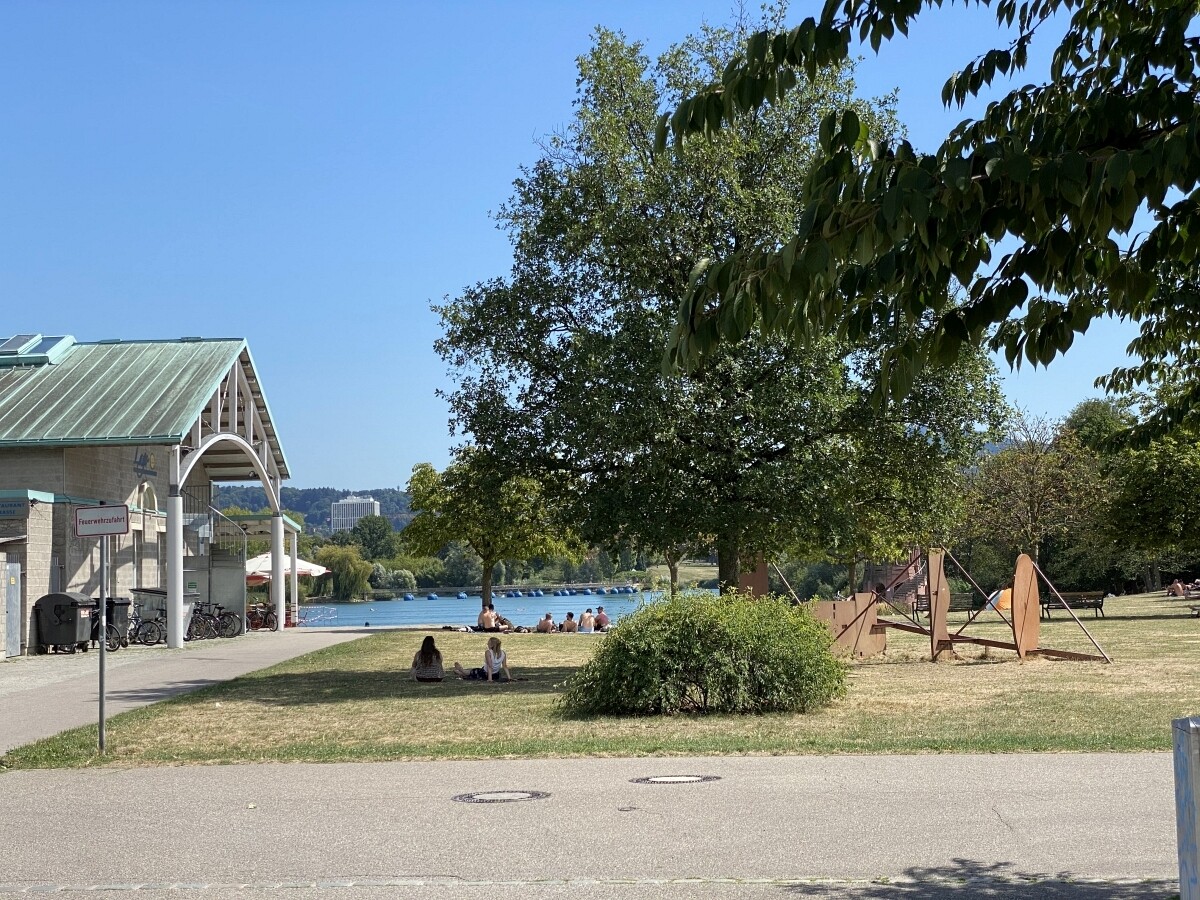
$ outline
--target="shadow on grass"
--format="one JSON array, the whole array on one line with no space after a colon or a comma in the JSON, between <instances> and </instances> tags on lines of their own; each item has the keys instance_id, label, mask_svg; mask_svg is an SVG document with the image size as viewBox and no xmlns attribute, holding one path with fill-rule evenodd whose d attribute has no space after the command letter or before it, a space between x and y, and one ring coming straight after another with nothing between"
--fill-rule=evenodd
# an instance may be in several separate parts
<instances>
[{"instance_id":1,"label":"shadow on grass","mask_svg":"<svg viewBox=\"0 0 1200 900\"><path fill-rule=\"evenodd\" d=\"M1160 900L1179 896L1176 883L1168 880L1155 880L1132 883L1101 882L1069 873L1026 873L1017 871L1008 863L984 863L972 860L955 859L951 865L936 867L913 867L906 870L898 882L849 885L807 884L787 886L785 892L800 897L837 897L852 900L895 900L899 898L928 898L932 900L960 900L964 898L993 898L997 900L1014 900L1034 897L1052 900Z\"/></svg>"},{"instance_id":2,"label":"shadow on grass","mask_svg":"<svg viewBox=\"0 0 1200 900\"><path fill-rule=\"evenodd\" d=\"M270 706L291 706L400 699L439 701L451 696L482 695L532 695L557 693L559 685L577 670L574 666L530 668L514 671L515 680L507 682L463 681L451 674L441 683L417 683L407 672L387 671L324 670L299 673L252 675L213 688L207 695L221 699L255 701ZM171 689L171 684L151 688L112 693L113 699L163 699L154 696L157 691ZM185 687L164 695L169 696L190 689ZM195 688L206 687L204 683L196 683Z\"/></svg>"}]
</instances>

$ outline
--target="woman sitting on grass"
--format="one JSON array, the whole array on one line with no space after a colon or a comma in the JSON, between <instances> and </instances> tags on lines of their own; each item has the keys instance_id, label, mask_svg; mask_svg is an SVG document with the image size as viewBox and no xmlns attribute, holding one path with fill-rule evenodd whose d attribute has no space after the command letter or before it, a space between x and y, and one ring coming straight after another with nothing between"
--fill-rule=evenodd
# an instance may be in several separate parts
<instances>
[{"instance_id":1,"label":"woman sitting on grass","mask_svg":"<svg viewBox=\"0 0 1200 900\"><path fill-rule=\"evenodd\" d=\"M471 669L468 673L457 661L454 665L454 671L459 678L470 680L503 681L511 681L511 675L507 665L506 653L501 649L501 642L499 638L493 637L488 640L483 667Z\"/></svg>"},{"instance_id":2,"label":"woman sitting on grass","mask_svg":"<svg viewBox=\"0 0 1200 900\"><path fill-rule=\"evenodd\" d=\"M414 656L411 671L417 682L442 682L444 675L442 657L441 653L436 647L433 636L425 636L420 649Z\"/></svg>"}]
</instances>

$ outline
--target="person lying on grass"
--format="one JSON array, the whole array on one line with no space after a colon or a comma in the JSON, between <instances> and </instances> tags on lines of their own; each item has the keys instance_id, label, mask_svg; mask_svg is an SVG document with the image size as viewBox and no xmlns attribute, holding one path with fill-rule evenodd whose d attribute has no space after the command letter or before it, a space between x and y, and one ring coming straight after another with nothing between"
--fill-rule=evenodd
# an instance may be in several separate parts
<instances>
[{"instance_id":1,"label":"person lying on grass","mask_svg":"<svg viewBox=\"0 0 1200 900\"><path fill-rule=\"evenodd\" d=\"M488 640L483 668L474 668L469 671L465 670L460 663L454 662L454 671L459 678L467 680L511 681L511 674L507 664L506 654L501 648L501 642L499 638L493 637Z\"/></svg>"}]
</instances>

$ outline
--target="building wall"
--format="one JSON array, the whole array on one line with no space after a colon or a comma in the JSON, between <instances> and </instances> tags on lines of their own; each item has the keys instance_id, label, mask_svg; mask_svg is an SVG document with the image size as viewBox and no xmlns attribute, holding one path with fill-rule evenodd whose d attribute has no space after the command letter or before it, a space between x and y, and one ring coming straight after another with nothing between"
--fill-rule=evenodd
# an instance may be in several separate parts
<instances>
[{"instance_id":1,"label":"building wall","mask_svg":"<svg viewBox=\"0 0 1200 900\"><path fill-rule=\"evenodd\" d=\"M162 445L33 449L0 449L0 490L26 490L52 493L68 502L34 504L24 518L0 519L0 537L27 534L26 541L3 544L3 550L22 566L22 646L29 647L35 600L52 591L78 591L95 597L99 592L99 539L74 537L74 508L100 501L129 504L131 534L111 537L110 596L129 596L132 587L159 587L165 566L165 503L168 492L169 448ZM12 622L0 624L0 645Z\"/></svg>"},{"instance_id":2,"label":"building wall","mask_svg":"<svg viewBox=\"0 0 1200 900\"><path fill-rule=\"evenodd\" d=\"M109 595L127 597L133 587L158 587L157 564L153 565L154 576L148 579L145 565L137 575L134 568L134 530L142 534L141 546L153 546L157 555L158 533L166 531L165 503L169 490L169 448L165 446L136 445L115 447L77 447L64 449L65 494L72 497L126 504L130 507L131 534L112 537L110 547ZM99 591L100 556L98 539L73 537L73 508L61 504L64 521L55 531L56 554L64 565L63 589L96 595Z\"/></svg>"},{"instance_id":3,"label":"building wall","mask_svg":"<svg viewBox=\"0 0 1200 900\"><path fill-rule=\"evenodd\" d=\"M65 493L64 448L39 449L7 448L0 450L0 490L34 490L55 493Z\"/></svg>"}]
</instances>

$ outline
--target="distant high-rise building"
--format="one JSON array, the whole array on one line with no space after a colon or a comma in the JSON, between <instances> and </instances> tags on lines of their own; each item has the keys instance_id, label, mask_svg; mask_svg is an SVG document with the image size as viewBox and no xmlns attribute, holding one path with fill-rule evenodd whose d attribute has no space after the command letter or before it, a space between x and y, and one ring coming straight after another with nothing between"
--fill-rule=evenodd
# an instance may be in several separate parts
<instances>
[{"instance_id":1,"label":"distant high-rise building","mask_svg":"<svg viewBox=\"0 0 1200 900\"><path fill-rule=\"evenodd\" d=\"M331 506L331 531L335 533L341 531L350 531L361 518L372 515L376 516L380 515L380 504L371 497L350 496L341 500L333 502Z\"/></svg>"}]
</instances>

